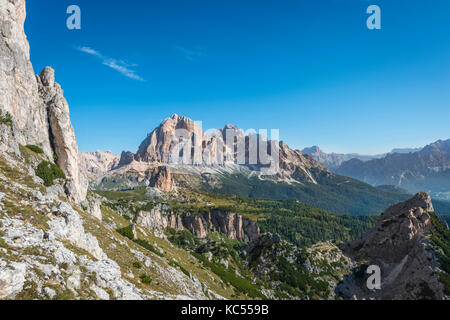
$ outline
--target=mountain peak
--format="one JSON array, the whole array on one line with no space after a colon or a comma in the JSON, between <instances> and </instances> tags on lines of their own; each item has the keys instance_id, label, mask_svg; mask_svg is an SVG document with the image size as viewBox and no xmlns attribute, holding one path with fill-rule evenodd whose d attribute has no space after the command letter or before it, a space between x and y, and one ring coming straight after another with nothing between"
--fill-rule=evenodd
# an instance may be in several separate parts
<instances>
[{"instance_id":1,"label":"mountain peak","mask_svg":"<svg viewBox=\"0 0 450 320\"><path fill-rule=\"evenodd\" d=\"M421 192L417 194L414 197L409 200L404 202L403 204L406 207L414 208L418 207L422 208L428 212L434 212L434 208L433 207L431 198L429 194L425 192Z\"/></svg>"},{"instance_id":2,"label":"mountain peak","mask_svg":"<svg viewBox=\"0 0 450 320\"><path fill-rule=\"evenodd\" d=\"M310 147L308 148L304 148L302 151L303 153L311 155L312 154L320 154L324 152L320 149L320 147L315 145L315 146Z\"/></svg>"},{"instance_id":3,"label":"mountain peak","mask_svg":"<svg viewBox=\"0 0 450 320\"><path fill-rule=\"evenodd\" d=\"M190 119L184 116L174 113L175 114L173 114L168 118L166 120L170 119L172 120L179 121L181 119L187 119L191 120Z\"/></svg>"},{"instance_id":4,"label":"mountain peak","mask_svg":"<svg viewBox=\"0 0 450 320\"><path fill-rule=\"evenodd\" d=\"M426 192L421 192L408 200L391 206L385 212L381 214L376 226L368 233L364 239L356 241L352 246L355 254L361 258L369 257L375 261L379 260L391 263L398 263L414 249L415 245L427 234L432 226L431 219L434 210L430 196Z\"/></svg>"}]
</instances>

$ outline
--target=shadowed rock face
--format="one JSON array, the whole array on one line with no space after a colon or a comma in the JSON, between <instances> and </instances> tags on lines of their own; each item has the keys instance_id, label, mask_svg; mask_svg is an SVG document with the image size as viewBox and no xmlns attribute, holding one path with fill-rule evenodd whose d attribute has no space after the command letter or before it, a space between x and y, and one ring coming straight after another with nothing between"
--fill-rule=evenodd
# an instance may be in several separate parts
<instances>
[{"instance_id":1,"label":"shadowed rock face","mask_svg":"<svg viewBox=\"0 0 450 320\"><path fill-rule=\"evenodd\" d=\"M176 130L182 129L187 131L192 136L196 130L198 135L203 133L200 127L192 120L188 118L174 114L174 115L167 119L157 128L142 142L136 155L136 160L147 162L153 162L168 163L174 147L173 137L174 137ZM202 136L197 138L202 139Z\"/></svg>"},{"instance_id":2,"label":"shadowed rock face","mask_svg":"<svg viewBox=\"0 0 450 320\"><path fill-rule=\"evenodd\" d=\"M47 159L53 162L53 154L58 157L57 163L67 176L68 181L65 187L69 198L75 202L80 202L85 199L87 190L87 181L80 172L78 158L78 148L70 118L68 105L61 88L55 81L55 73L52 68L46 67L39 76L35 76L32 65L30 61L29 46L24 30L24 24L26 15L25 0L2 1L0 3L0 110L7 112L12 115L12 124L10 128L0 124L0 151L20 154L17 145L36 145L42 148Z\"/></svg>"},{"instance_id":3,"label":"shadowed rock face","mask_svg":"<svg viewBox=\"0 0 450 320\"><path fill-rule=\"evenodd\" d=\"M438 274L439 266L436 256L433 252L431 244L427 237L433 229L432 218L434 211L430 196L426 193L419 193L409 200L392 206L381 215L377 224L364 238L348 244L343 248L344 252L357 261L365 261L364 267L345 278L342 284L338 289L343 296L361 298L402 299L443 299L443 286L440 282ZM381 290L368 291L365 281L361 281L369 265L378 265L381 269Z\"/></svg>"}]
</instances>

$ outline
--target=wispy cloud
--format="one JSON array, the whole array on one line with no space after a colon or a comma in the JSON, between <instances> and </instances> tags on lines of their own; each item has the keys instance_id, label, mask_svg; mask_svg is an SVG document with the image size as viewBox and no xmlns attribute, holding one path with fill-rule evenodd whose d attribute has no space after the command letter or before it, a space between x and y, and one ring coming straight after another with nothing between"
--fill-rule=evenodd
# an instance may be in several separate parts
<instances>
[{"instance_id":1,"label":"wispy cloud","mask_svg":"<svg viewBox=\"0 0 450 320\"><path fill-rule=\"evenodd\" d=\"M82 52L96 57L101 60L102 64L115 70L127 77L139 81L146 81L140 76L139 76L133 68L138 66L135 64L130 64L122 60L112 58L105 56L98 51L89 47L78 47L77 49Z\"/></svg>"},{"instance_id":2,"label":"wispy cloud","mask_svg":"<svg viewBox=\"0 0 450 320\"><path fill-rule=\"evenodd\" d=\"M199 58L206 57L207 55L205 51L199 48L193 49L189 49L183 46L178 45L174 45L173 48L184 55L185 58L189 60L195 60Z\"/></svg>"}]
</instances>

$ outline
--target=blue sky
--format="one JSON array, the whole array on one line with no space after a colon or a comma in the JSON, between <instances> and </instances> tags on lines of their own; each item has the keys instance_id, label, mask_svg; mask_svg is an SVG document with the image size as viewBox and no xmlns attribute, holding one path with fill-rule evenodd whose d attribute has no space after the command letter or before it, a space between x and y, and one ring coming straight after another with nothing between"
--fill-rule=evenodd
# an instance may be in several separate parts
<instances>
[{"instance_id":1,"label":"blue sky","mask_svg":"<svg viewBox=\"0 0 450 320\"><path fill-rule=\"evenodd\" d=\"M152 1L132 0L28 0L26 30L31 47L31 58L37 74L45 65L52 65L68 100L79 145L82 151L111 150L118 153L124 150L135 151L145 136L165 118L176 112L203 122L204 129L223 127L228 122L245 129L280 129L280 138L296 149L318 144L327 152L356 152L370 154L385 152L393 148L422 146L438 139L450 139L450 18L450 0L385 0L216 0ZM366 8L371 4L380 5L382 12L382 30L366 29ZM67 6L77 4L82 12L82 30L66 29Z\"/></svg>"}]
</instances>

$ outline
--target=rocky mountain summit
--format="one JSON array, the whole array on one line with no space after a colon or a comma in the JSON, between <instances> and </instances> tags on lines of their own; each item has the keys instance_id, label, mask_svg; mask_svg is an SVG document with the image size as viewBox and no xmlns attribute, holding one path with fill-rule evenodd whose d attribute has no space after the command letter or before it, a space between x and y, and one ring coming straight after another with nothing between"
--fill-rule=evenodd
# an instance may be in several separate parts
<instances>
[{"instance_id":1,"label":"rocky mountain summit","mask_svg":"<svg viewBox=\"0 0 450 320\"><path fill-rule=\"evenodd\" d=\"M240 172L249 176L256 175L263 179L270 179L275 181L316 183L316 177L322 174L329 174L328 169L309 156L303 154L298 150L292 150L285 142L268 141L260 135L254 134L245 135L243 131L235 126L229 124L211 133L204 132L200 125L189 118L175 114L165 120L146 137L135 154L129 151L122 153L117 170L112 170L104 176L104 182L112 180L121 180L120 176L130 184L132 180L136 180L136 173L140 173L139 183L145 183L153 187L157 185L163 186L164 191L173 190L179 177L185 182L192 176L192 181L202 181L208 183L214 183L216 177L222 173ZM271 166L275 167L275 171L267 176L264 170Z\"/></svg>"},{"instance_id":2,"label":"rocky mountain summit","mask_svg":"<svg viewBox=\"0 0 450 320\"><path fill-rule=\"evenodd\" d=\"M419 192L425 190L430 193L433 197L445 199L449 199L450 181L450 140L439 140L425 147L421 150L413 153L397 153L389 154L380 159L375 159L365 162L355 159L345 162L338 168L335 171L339 174L345 175L365 182L374 185L394 185L405 189L412 193Z\"/></svg>"},{"instance_id":3,"label":"rocky mountain summit","mask_svg":"<svg viewBox=\"0 0 450 320\"><path fill-rule=\"evenodd\" d=\"M24 30L24 23L26 15L25 0L18 0L14 1L0 1L1 28L0 41L0 107L2 118L0 122L0 149L2 153L11 152L20 157L19 145L25 146L29 145L38 146L48 161L52 162L56 160L57 164L65 174L67 179L65 186L66 192L73 201L80 202L85 199L87 190L87 181L80 171L78 160L78 148L73 128L70 121L69 109L61 88L55 81L55 73L52 68L46 67L39 76L35 76L32 65L30 61L29 46Z\"/></svg>"},{"instance_id":4,"label":"rocky mountain summit","mask_svg":"<svg viewBox=\"0 0 450 320\"><path fill-rule=\"evenodd\" d=\"M441 229L448 235L448 227L436 217L430 196L425 193L419 193L409 200L392 206L381 215L376 226L366 234L364 238L347 244L342 251L357 261L364 261L364 267L375 265L381 267L381 290L369 290L360 278L361 268L356 272L346 277L338 289L345 297L389 299L444 299L444 285L441 281L440 275L444 272L439 261L439 252L443 249L432 239Z\"/></svg>"}]
</instances>

